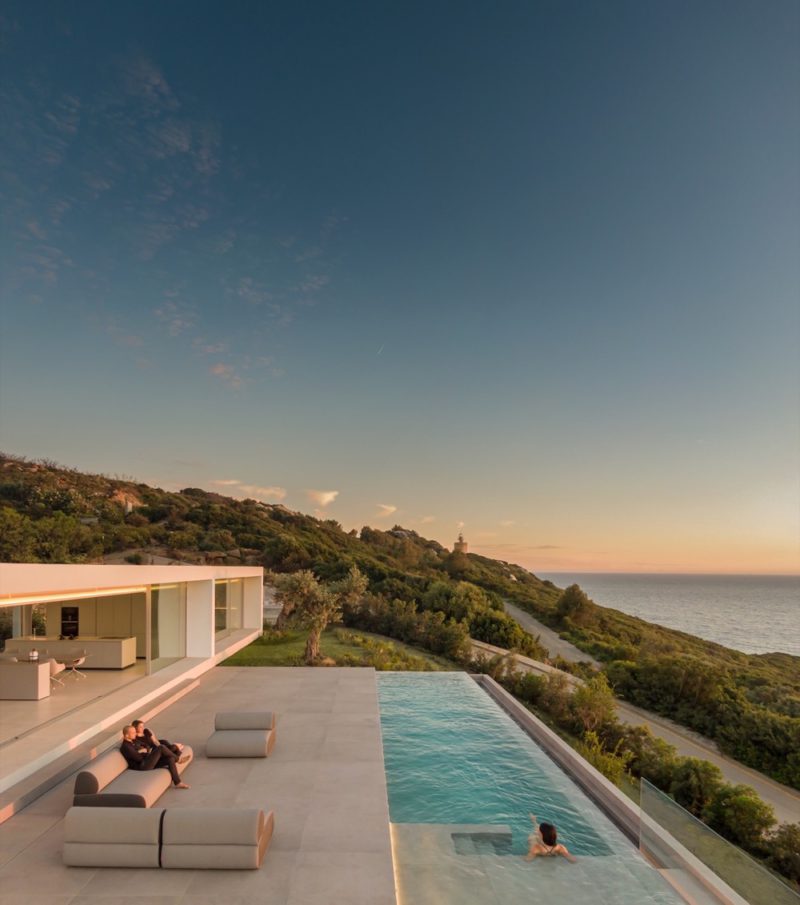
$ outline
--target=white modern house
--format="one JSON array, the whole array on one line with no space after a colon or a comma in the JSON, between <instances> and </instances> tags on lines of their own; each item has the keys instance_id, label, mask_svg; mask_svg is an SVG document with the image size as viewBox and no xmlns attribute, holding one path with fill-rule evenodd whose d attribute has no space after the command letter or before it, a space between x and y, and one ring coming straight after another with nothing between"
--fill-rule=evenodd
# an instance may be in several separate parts
<instances>
[{"instance_id":1,"label":"white modern house","mask_svg":"<svg viewBox=\"0 0 800 905\"><path fill-rule=\"evenodd\" d=\"M178 691L260 635L263 617L263 569L256 567L23 564L0 564L0 618L6 637L0 660L0 794L41 768L131 715Z\"/></svg>"}]
</instances>

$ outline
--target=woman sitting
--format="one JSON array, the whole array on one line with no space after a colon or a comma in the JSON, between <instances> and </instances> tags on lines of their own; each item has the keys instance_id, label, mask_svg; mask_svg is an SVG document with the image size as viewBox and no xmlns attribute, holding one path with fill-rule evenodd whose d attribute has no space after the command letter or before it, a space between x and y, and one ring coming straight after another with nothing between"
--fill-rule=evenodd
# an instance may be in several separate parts
<instances>
[{"instance_id":1,"label":"woman sitting","mask_svg":"<svg viewBox=\"0 0 800 905\"><path fill-rule=\"evenodd\" d=\"M172 743L166 740L159 740L151 730L147 728L142 720L134 720L131 725L136 729L136 740L145 745L150 749L160 746L165 747L175 755L179 763L185 762L182 756L184 745L181 743Z\"/></svg>"}]
</instances>

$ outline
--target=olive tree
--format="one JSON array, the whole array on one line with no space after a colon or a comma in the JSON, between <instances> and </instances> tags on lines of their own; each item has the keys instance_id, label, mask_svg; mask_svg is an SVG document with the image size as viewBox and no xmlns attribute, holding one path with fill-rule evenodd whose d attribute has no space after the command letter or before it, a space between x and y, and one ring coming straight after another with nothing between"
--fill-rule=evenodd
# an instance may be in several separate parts
<instances>
[{"instance_id":1,"label":"olive tree","mask_svg":"<svg viewBox=\"0 0 800 905\"><path fill-rule=\"evenodd\" d=\"M320 658L320 636L329 623L341 619L343 605L356 603L366 592L368 580L354 565L346 577L338 581L322 584L310 569L275 577L276 594L274 599L283 606L277 624L278 628L294 626L308 630L305 652L305 661L311 664Z\"/></svg>"}]
</instances>

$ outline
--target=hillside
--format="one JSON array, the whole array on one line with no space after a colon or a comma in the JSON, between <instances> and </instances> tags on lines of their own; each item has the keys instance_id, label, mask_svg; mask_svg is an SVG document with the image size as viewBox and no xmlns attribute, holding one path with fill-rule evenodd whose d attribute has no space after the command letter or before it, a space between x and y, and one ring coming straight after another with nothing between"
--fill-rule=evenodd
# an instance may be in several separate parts
<instances>
[{"instance_id":1,"label":"hillside","mask_svg":"<svg viewBox=\"0 0 800 905\"><path fill-rule=\"evenodd\" d=\"M542 649L502 611L502 599L514 602L605 663L606 671L619 696L675 719L716 739L725 751L785 782L800 785L800 659L784 654L749 655L594 604L576 587L566 593L518 566L476 555L450 552L435 541L398 526L386 531L366 527L346 533L336 521L319 519L276 505L236 499L190 487L175 493L126 479L86 474L50 463L0 455L0 559L9 562L57 562L150 561L150 557L165 557L167 561L261 565L279 573L311 568L322 580L339 579L354 565L368 576L370 593L386 608L419 608L462 623L473 637L534 655Z\"/></svg>"}]
</instances>

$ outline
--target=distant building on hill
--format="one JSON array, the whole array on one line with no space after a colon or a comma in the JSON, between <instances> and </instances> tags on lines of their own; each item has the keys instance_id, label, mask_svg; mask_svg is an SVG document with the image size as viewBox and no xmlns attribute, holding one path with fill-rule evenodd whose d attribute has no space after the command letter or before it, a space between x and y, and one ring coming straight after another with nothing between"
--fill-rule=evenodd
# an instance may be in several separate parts
<instances>
[{"instance_id":1,"label":"distant building on hill","mask_svg":"<svg viewBox=\"0 0 800 905\"><path fill-rule=\"evenodd\" d=\"M454 544L454 553L461 553L465 554L468 553L468 543L465 541L462 533L460 533L457 540Z\"/></svg>"}]
</instances>

